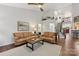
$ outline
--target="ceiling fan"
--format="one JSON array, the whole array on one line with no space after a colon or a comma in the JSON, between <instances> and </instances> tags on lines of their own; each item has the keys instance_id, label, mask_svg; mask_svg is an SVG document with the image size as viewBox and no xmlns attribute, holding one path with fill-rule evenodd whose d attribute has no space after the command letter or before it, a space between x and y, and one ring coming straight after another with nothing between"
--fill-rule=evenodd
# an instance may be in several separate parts
<instances>
[{"instance_id":1,"label":"ceiling fan","mask_svg":"<svg viewBox=\"0 0 79 59\"><path fill-rule=\"evenodd\" d=\"M28 3L28 5L35 5L39 7L42 12L45 10L41 7L45 4L43 3Z\"/></svg>"},{"instance_id":2,"label":"ceiling fan","mask_svg":"<svg viewBox=\"0 0 79 59\"><path fill-rule=\"evenodd\" d=\"M58 19L57 17L53 16L52 17L48 16L42 19L42 21L44 21L49 19L53 20L57 20ZM62 18L60 17L59 17L60 20Z\"/></svg>"},{"instance_id":3,"label":"ceiling fan","mask_svg":"<svg viewBox=\"0 0 79 59\"><path fill-rule=\"evenodd\" d=\"M40 9L43 13L44 9L41 7L45 4L43 3L28 3L28 5L35 5L40 8ZM48 16L42 19L42 21L44 21L49 19L53 20L54 19L58 19L53 16L54 17L52 17Z\"/></svg>"}]
</instances>

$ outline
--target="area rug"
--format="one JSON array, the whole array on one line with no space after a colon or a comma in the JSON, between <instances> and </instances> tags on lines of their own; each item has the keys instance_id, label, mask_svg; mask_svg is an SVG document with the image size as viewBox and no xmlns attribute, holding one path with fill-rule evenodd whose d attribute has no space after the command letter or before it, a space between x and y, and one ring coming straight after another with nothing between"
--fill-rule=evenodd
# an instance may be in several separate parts
<instances>
[{"instance_id":1,"label":"area rug","mask_svg":"<svg viewBox=\"0 0 79 59\"><path fill-rule=\"evenodd\" d=\"M44 44L44 45L39 44L35 44L34 49L36 50L33 51L27 47L25 46L27 45L25 45L11 49L7 51L0 53L0 56L59 56L61 48L61 46L55 44L45 43Z\"/></svg>"}]
</instances>

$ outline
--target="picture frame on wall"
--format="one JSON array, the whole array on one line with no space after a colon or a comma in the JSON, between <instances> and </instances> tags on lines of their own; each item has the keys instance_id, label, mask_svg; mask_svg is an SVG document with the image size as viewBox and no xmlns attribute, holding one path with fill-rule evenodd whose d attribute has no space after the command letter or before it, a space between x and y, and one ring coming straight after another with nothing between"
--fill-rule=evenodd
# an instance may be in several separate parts
<instances>
[{"instance_id":1,"label":"picture frame on wall","mask_svg":"<svg viewBox=\"0 0 79 59\"><path fill-rule=\"evenodd\" d=\"M77 17L74 17L74 22L79 22L79 16L75 16Z\"/></svg>"},{"instance_id":2,"label":"picture frame on wall","mask_svg":"<svg viewBox=\"0 0 79 59\"><path fill-rule=\"evenodd\" d=\"M17 31L29 31L29 23L24 21L18 21L17 24Z\"/></svg>"}]
</instances>

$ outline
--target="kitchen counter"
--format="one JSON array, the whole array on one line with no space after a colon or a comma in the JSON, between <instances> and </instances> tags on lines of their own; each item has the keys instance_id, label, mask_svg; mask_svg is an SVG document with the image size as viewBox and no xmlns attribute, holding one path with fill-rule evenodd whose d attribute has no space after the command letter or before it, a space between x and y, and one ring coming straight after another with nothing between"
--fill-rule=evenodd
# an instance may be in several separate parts
<instances>
[{"instance_id":1,"label":"kitchen counter","mask_svg":"<svg viewBox=\"0 0 79 59\"><path fill-rule=\"evenodd\" d=\"M79 30L79 29L70 29L73 30Z\"/></svg>"},{"instance_id":2,"label":"kitchen counter","mask_svg":"<svg viewBox=\"0 0 79 59\"><path fill-rule=\"evenodd\" d=\"M71 29L72 37L75 38L79 38L79 29Z\"/></svg>"}]
</instances>

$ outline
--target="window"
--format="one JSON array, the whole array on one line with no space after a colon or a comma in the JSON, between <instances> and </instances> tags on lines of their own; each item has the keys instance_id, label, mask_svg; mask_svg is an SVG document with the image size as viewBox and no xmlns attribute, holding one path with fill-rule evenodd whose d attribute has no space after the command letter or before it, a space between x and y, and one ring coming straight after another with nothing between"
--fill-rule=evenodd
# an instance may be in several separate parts
<instances>
[{"instance_id":1,"label":"window","mask_svg":"<svg viewBox=\"0 0 79 59\"><path fill-rule=\"evenodd\" d=\"M49 23L49 31L51 32L55 32L55 24L53 23Z\"/></svg>"}]
</instances>

